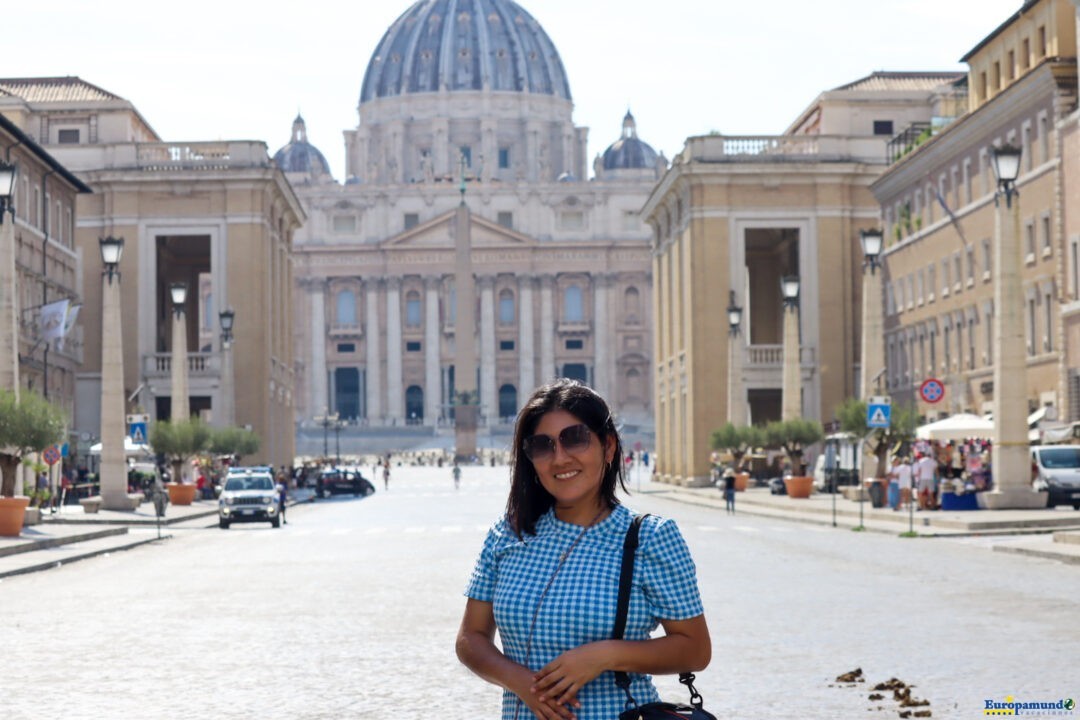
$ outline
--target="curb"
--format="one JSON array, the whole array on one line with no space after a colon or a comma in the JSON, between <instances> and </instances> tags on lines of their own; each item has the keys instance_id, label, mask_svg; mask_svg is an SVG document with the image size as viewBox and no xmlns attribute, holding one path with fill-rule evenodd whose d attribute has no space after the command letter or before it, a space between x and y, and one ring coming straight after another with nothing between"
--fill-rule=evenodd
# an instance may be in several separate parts
<instances>
[{"instance_id":1,"label":"curb","mask_svg":"<svg viewBox=\"0 0 1080 720\"><path fill-rule=\"evenodd\" d=\"M5 557L82 542L127 534L128 528L113 528L81 534L74 534L64 537L56 537L30 541L23 544L0 548L0 557Z\"/></svg>"},{"instance_id":2,"label":"curb","mask_svg":"<svg viewBox=\"0 0 1080 720\"><path fill-rule=\"evenodd\" d=\"M993 546L993 551L1040 558L1045 559L1052 560L1068 564L1080 565L1080 556L1041 550L1030 548L1002 546Z\"/></svg>"},{"instance_id":3,"label":"curb","mask_svg":"<svg viewBox=\"0 0 1080 720\"><path fill-rule=\"evenodd\" d=\"M156 542L160 539L155 537L140 540L118 546L100 549L76 555L60 560L54 560L7 571L0 572L0 579L33 573L59 567L95 557L115 552L126 551L145 544ZM160 540L170 539L172 535L163 535Z\"/></svg>"}]
</instances>

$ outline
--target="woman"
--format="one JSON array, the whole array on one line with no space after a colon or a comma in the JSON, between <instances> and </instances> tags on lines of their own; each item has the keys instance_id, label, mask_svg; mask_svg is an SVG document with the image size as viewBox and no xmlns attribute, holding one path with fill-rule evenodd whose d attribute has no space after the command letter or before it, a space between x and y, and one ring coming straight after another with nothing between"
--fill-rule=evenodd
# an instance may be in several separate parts
<instances>
[{"instance_id":1,"label":"woman","mask_svg":"<svg viewBox=\"0 0 1080 720\"><path fill-rule=\"evenodd\" d=\"M581 720L613 720L624 708L627 696L615 685L614 670L631 673L631 693L638 704L659 700L649 675L703 670L711 658L711 644L697 587L694 564L675 522L651 516L642 524L624 641L610 640L615 618L623 540L634 515L615 498L617 483L624 491L622 446L608 406L597 393L576 381L560 380L537 389L518 416L511 456L512 482L505 515L489 532L465 594L468 598L456 645L458 658L477 675L504 688L502 720L574 718ZM664 627L664 636L649 639L658 624ZM502 649L493 640L498 630Z\"/></svg>"}]
</instances>

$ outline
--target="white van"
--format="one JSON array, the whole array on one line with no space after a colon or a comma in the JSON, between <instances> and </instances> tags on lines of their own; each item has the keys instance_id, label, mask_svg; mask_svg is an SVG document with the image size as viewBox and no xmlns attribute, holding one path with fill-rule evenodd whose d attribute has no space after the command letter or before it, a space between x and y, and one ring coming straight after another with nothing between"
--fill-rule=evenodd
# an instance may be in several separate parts
<instances>
[{"instance_id":1,"label":"white van","mask_svg":"<svg viewBox=\"0 0 1080 720\"><path fill-rule=\"evenodd\" d=\"M1080 445L1041 445L1031 447L1033 486L1035 490L1049 490L1047 506L1052 508L1058 505L1071 505L1075 510L1080 510Z\"/></svg>"}]
</instances>

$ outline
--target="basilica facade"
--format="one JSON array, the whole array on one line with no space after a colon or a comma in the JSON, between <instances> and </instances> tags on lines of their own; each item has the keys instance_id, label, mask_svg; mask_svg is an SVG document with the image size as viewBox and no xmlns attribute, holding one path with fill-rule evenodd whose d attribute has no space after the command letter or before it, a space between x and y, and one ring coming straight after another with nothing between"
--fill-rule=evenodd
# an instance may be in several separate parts
<instances>
[{"instance_id":1,"label":"basilica facade","mask_svg":"<svg viewBox=\"0 0 1080 720\"><path fill-rule=\"evenodd\" d=\"M324 155L307 141L305 121L296 117L289 142L275 156L305 208L309 220L295 236L296 419L302 426L329 412L360 426L440 426L451 421L456 387L478 388L481 427L509 423L536 385L557 377L579 378L606 396L625 423L647 429L652 423L652 266L649 230L638 214L668 162L639 137L633 115L613 116L611 144L589 164L586 128L574 126L569 79L554 44L529 12L509 0L423 0L413 5L389 28L371 57L360 92L358 126L344 132L347 176L340 182L331 177ZM469 308L460 306L455 288L455 217L461 203L467 207L476 298ZM475 343L478 372L474 383L455 379L455 343ZM466 339L455 336L458 315L473 312L475 333Z\"/></svg>"}]
</instances>

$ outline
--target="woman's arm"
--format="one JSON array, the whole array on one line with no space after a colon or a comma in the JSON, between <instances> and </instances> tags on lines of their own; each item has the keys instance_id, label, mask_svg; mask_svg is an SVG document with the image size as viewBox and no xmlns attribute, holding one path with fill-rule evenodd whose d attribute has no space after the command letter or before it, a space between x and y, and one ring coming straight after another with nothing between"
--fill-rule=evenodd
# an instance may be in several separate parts
<instances>
[{"instance_id":1,"label":"woman's arm","mask_svg":"<svg viewBox=\"0 0 1080 720\"><path fill-rule=\"evenodd\" d=\"M574 719L574 714L565 703L543 700L530 691L533 685L533 673L526 667L509 659L495 646L494 639L496 628L492 603L468 599L456 642L456 650L459 660L473 672L486 681L504 688L521 698L536 716L545 720Z\"/></svg>"},{"instance_id":2,"label":"woman's arm","mask_svg":"<svg viewBox=\"0 0 1080 720\"><path fill-rule=\"evenodd\" d=\"M641 641L605 640L581 646L560 655L536 674L533 691L538 699L545 702L551 699L560 705L574 700L582 687L606 670L653 674L671 674L704 670L711 660L711 641L704 615L684 620L660 620L665 632L664 636Z\"/></svg>"}]
</instances>

